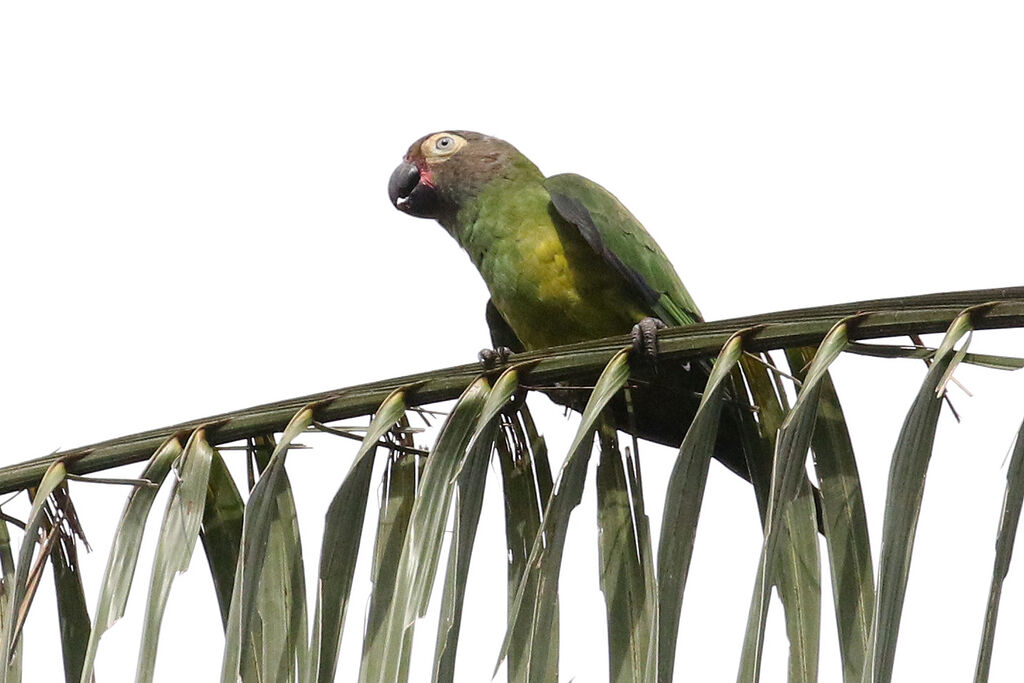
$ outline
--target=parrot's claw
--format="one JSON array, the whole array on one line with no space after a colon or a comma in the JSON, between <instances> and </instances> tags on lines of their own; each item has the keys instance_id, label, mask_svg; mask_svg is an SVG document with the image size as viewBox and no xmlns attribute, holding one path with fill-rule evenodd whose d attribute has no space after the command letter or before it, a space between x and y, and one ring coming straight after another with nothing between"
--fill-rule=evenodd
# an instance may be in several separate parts
<instances>
[{"instance_id":1,"label":"parrot's claw","mask_svg":"<svg viewBox=\"0 0 1024 683\"><path fill-rule=\"evenodd\" d=\"M485 370L490 370L502 365L507 364L512 355L512 351L507 347L503 346L499 346L493 349L486 348L479 351L478 358Z\"/></svg>"},{"instance_id":2,"label":"parrot's claw","mask_svg":"<svg viewBox=\"0 0 1024 683\"><path fill-rule=\"evenodd\" d=\"M635 351L647 359L652 361L656 360L658 354L657 331L668 327L664 322L657 318L653 317L645 317L633 327L631 332L633 347Z\"/></svg>"}]
</instances>

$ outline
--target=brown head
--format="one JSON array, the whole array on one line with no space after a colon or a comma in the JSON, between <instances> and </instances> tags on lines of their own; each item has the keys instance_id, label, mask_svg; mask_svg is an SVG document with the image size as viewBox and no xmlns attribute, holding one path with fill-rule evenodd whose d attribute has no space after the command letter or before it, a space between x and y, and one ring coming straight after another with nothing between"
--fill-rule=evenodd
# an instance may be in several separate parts
<instances>
[{"instance_id":1,"label":"brown head","mask_svg":"<svg viewBox=\"0 0 1024 683\"><path fill-rule=\"evenodd\" d=\"M427 218L441 218L446 215L452 215L491 182L501 179L511 180L526 174L542 177L538 169L515 148L505 141L478 133L467 131L444 131L427 135L412 144L402 162L392 174L388 186L389 197L396 208L411 215Z\"/></svg>"}]
</instances>

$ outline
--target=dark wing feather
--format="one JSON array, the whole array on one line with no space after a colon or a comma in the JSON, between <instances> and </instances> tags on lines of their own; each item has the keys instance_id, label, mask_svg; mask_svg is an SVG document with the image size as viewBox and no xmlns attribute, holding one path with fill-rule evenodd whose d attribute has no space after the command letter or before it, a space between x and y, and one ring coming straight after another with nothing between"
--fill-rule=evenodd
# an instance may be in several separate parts
<instances>
[{"instance_id":1,"label":"dark wing feather","mask_svg":"<svg viewBox=\"0 0 1024 683\"><path fill-rule=\"evenodd\" d=\"M599 185L577 174L563 174L547 178L544 183L551 197L553 207L557 214L577 228L590 247L620 274L653 313L669 325L683 325L703 320L698 309L668 259L654 240L633 215L609 192Z\"/></svg>"},{"instance_id":2,"label":"dark wing feather","mask_svg":"<svg viewBox=\"0 0 1024 683\"><path fill-rule=\"evenodd\" d=\"M485 311L486 320L489 330L493 349L504 347L515 353L523 352L525 347L502 315L494 305L492 301L488 299Z\"/></svg>"},{"instance_id":3,"label":"dark wing feather","mask_svg":"<svg viewBox=\"0 0 1024 683\"><path fill-rule=\"evenodd\" d=\"M653 309L662 295L650 286L640 273L627 265L606 245L586 206L578 198L555 192L550 192L552 203L560 216L576 226L590 247L617 271L641 296L646 304Z\"/></svg>"}]
</instances>

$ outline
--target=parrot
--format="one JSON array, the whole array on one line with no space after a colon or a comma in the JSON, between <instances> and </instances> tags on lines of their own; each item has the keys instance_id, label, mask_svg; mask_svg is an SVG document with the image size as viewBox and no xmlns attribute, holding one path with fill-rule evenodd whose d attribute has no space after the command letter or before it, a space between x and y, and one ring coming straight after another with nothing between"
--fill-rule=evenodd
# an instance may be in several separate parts
<instances>
[{"instance_id":1,"label":"parrot","mask_svg":"<svg viewBox=\"0 0 1024 683\"><path fill-rule=\"evenodd\" d=\"M633 214L610 191L580 175L568 173L547 177L522 153L506 141L472 131L452 130L428 134L413 143L389 179L388 192L393 207L412 216L435 220L464 249L482 277L490 295L484 312L495 352L481 351L481 361L507 360L509 354L629 333L641 354L656 362L658 329L703 322L702 315L665 253ZM694 417L712 365L708 360L687 363L652 362L631 364L631 379L636 383L628 404L620 398L611 405L617 427L638 437L677 447ZM741 432L742 410L750 410L749 404L728 399L729 410L723 410L714 456L731 470L750 481ZM551 392L552 399L579 410L584 402Z\"/></svg>"}]
</instances>

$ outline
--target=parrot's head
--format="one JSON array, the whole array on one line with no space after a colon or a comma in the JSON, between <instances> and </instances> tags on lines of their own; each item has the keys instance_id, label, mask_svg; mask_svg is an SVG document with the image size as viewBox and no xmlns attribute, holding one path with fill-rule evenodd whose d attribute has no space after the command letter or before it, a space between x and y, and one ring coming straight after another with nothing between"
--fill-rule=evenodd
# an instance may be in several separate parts
<instances>
[{"instance_id":1,"label":"parrot's head","mask_svg":"<svg viewBox=\"0 0 1024 683\"><path fill-rule=\"evenodd\" d=\"M453 215L467 202L475 198L478 192L495 180L502 178L510 179L524 172L540 175L539 171L515 148L503 140L470 131L445 131L426 135L412 144L401 163L392 174L388 186L390 201L401 211L419 217L440 219Z\"/></svg>"}]
</instances>

